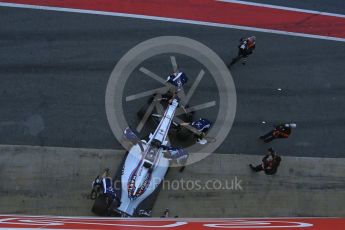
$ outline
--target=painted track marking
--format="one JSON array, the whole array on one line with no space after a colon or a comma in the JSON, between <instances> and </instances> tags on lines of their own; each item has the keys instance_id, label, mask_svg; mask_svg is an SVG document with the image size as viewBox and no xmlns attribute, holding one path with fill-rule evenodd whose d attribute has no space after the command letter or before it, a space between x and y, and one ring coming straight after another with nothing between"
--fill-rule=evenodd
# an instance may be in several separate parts
<instances>
[{"instance_id":1,"label":"painted track marking","mask_svg":"<svg viewBox=\"0 0 345 230\"><path fill-rule=\"evenodd\" d=\"M143 1L102 0L93 1L71 0L62 1L58 0L45 1L39 0L12 0L0 1L0 6L9 7L77 13L136 18L172 22L192 24L237 29L261 32L295 36L336 41L345 42L345 16L323 12L305 10L293 8L286 8L268 5L261 5L245 4L241 1L236 1L192 0L187 1L177 0L166 0L163 5L159 2L151 0Z\"/></svg>"}]
</instances>

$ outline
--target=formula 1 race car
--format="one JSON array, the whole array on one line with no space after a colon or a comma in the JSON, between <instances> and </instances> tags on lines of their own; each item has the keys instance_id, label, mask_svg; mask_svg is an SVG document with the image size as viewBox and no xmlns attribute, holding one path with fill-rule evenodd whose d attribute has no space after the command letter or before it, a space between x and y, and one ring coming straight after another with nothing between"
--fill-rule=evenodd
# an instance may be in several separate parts
<instances>
[{"instance_id":1,"label":"formula 1 race car","mask_svg":"<svg viewBox=\"0 0 345 230\"><path fill-rule=\"evenodd\" d=\"M169 104L154 133L150 133L148 141L141 140L135 132L129 128L124 129L124 138L133 144L131 148L128 152L122 166L118 181L112 180L106 175L101 178L96 178L93 184L93 190L95 194L92 197L95 201L92 211L99 215L106 215L127 217L128 216L148 216L152 207L145 207L144 203L153 198L151 197L159 188L169 168L170 160L182 165L188 159L188 154L185 150L168 146L167 136L179 101L175 97ZM121 185L116 187L114 191L114 182Z\"/></svg>"}]
</instances>

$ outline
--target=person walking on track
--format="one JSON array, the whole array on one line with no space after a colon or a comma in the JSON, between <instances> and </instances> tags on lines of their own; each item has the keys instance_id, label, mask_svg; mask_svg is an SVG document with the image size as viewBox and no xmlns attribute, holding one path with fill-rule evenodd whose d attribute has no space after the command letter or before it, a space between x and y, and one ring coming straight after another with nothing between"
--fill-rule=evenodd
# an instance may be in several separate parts
<instances>
[{"instance_id":1,"label":"person walking on track","mask_svg":"<svg viewBox=\"0 0 345 230\"><path fill-rule=\"evenodd\" d=\"M245 65L247 61L247 57L252 54L255 48L256 44L256 37L254 36L253 36L246 38L242 38L240 39L240 43L238 47L238 53L237 55L228 66L229 67L230 67L242 59L242 64Z\"/></svg>"},{"instance_id":2,"label":"person walking on track","mask_svg":"<svg viewBox=\"0 0 345 230\"><path fill-rule=\"evenodd\" d=\"M288 138L291 134L291 132L292 128L296 128L297 125L293 123L289 123L285 124L280 124L275 126L273 130L262 136L260 136L260 140L261 139L266 143L268 143L277 138Z\"/></svg>"}]
</instances>

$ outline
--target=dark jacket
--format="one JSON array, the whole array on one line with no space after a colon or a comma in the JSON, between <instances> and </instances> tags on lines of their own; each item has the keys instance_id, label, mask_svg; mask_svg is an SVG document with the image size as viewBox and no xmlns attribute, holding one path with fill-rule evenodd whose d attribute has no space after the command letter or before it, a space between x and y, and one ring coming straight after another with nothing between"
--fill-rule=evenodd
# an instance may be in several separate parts
<instances>
[{"instance_id":1,"label":"dark jacket","mask_svg":"<svg viewBox=\"0 0 345 230\"><path fill-rule=\"evenodd\" d=\"M275 128L273 132L273 136L283 138L288 138L291 133L291 127L287 127L283 124L281 125L275 126Z\"/></svg>"},{"instance_id":2,"label":"dark jacket","mask_svg":"<svg viewBox=\"0 0 345 230\"><path fill-rule=\"evenodd\" d=\"M272 175L276 173L281 161L281 157L278 155L274 153L272 153L272 159L268 159L270 155L266 155L263 159L262 161L263 163L263 168L265 172L265 174L270 175Z\"/></svg>"}]
</instances>

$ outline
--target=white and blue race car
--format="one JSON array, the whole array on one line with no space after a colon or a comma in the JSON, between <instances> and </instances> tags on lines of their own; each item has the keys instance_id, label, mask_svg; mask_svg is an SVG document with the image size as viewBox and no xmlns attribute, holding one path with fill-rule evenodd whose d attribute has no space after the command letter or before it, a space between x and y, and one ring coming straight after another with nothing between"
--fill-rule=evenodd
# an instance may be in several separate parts
<instances>
[{"instance_id":1,"label":"white and blue race car","mask_svg":"<svg viewBox=\"0 0 345 230\"><path fill-rule=\"evenodd\" d=\"M122 167L120 179L120 187L114 189L118 191L113 194L111 189L107 190L107 186L113 187L114 184L102 185L104 189L99 190L102 191L96 195L94 206L92 210L97 214L104 215L131 216L139 216L150 212L149 208L141 207L142 203L158 190L161 183L162 183L167 172L171 161L183 164L188 157L188 153L183 149L170 147L167 138L170 127L179 101L175 97L168 106L157 127L154 133L151 133L148 141L142 140L129 128L124 129L124 138L133 144L127 155ZM103 178L102 181L106 182Z\"/></svg>"}]
</instances>

